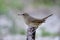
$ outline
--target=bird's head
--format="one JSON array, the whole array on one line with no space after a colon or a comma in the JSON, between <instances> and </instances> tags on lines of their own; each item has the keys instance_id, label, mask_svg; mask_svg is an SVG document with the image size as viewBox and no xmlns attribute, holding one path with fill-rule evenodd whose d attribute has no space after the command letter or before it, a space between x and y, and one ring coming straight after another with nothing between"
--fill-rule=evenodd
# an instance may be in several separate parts
<instances>
[{"instance_id":1,"label":"bird's head","mask_svg":"<svg viewBox=\"0 0 60 40\"><path fill-rule=\"evenodd\" d=\"M25 16L29 16L28 13L25 13L21 14L17 14L20 15Z\"/></svg>"}]
</instances>

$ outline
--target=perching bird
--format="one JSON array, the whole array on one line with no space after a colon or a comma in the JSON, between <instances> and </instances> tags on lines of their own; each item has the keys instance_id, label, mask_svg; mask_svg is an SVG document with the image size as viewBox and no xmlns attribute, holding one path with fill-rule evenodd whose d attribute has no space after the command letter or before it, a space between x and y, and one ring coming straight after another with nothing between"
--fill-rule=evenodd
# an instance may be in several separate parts
<instances>
[{"instance_id":1,"label":"perching bird","mask_svg":"<svg viewBox=\"0 0 60 40\"><path fill-rule=\"evenodd\" d=\"M54 14L51 14L48 16L42 19L37 19L32 17L27 13L23 13L25 14L19 14L17 15L22 15L24 18L26 24L32 27L39 27L37 26L45 22L47 18L53 15Z\"/></svg>"}]
</instances>

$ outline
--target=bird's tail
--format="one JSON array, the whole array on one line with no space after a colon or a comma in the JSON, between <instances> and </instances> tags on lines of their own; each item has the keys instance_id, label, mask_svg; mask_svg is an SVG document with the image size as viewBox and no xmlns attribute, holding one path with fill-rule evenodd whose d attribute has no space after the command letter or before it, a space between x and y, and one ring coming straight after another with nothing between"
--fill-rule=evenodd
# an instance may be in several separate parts
<instances>
[{"instance_id":1,"label":"bird's tail","mask_svg":"<svg viewBox=\"0 0 60 40\"><path fill-rule=\"evenodd\" d=\"M53 15L54 14L50 14L50 15L42 19L44 20Z\"/></svg>"}]
</instances>

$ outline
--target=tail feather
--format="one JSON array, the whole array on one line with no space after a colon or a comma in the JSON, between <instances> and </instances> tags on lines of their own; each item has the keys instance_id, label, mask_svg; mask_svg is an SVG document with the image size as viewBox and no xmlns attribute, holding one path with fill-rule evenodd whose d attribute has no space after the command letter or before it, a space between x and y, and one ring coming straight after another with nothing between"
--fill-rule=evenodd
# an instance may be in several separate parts
<instances>
[{"instance_id":1,"label":"tail feather","mask_svg":"<svg viewBox=\"0 0 60 40\"><path fill-rule=\"evenodd\" d=\"M44 20L53 15L54 14L50 14L50 15L42 19Z\"/></svg>"}]
</instances>

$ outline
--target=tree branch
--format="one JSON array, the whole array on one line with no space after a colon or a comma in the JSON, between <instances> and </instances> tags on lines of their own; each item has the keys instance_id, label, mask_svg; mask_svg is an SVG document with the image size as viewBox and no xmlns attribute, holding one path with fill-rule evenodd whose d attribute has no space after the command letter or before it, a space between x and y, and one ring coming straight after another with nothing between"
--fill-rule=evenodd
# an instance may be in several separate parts
<instances>
[{"instance_id":1,"label":"tree branch","mask_svg":"<svg viewBox=\"0 0 60 40\"><path fill-rule=\"evenodd\" d=\"M35 40L36 29L38 28L35 27L29 27L27 30L27 40Z\"/></svg>"}]
</instances>

